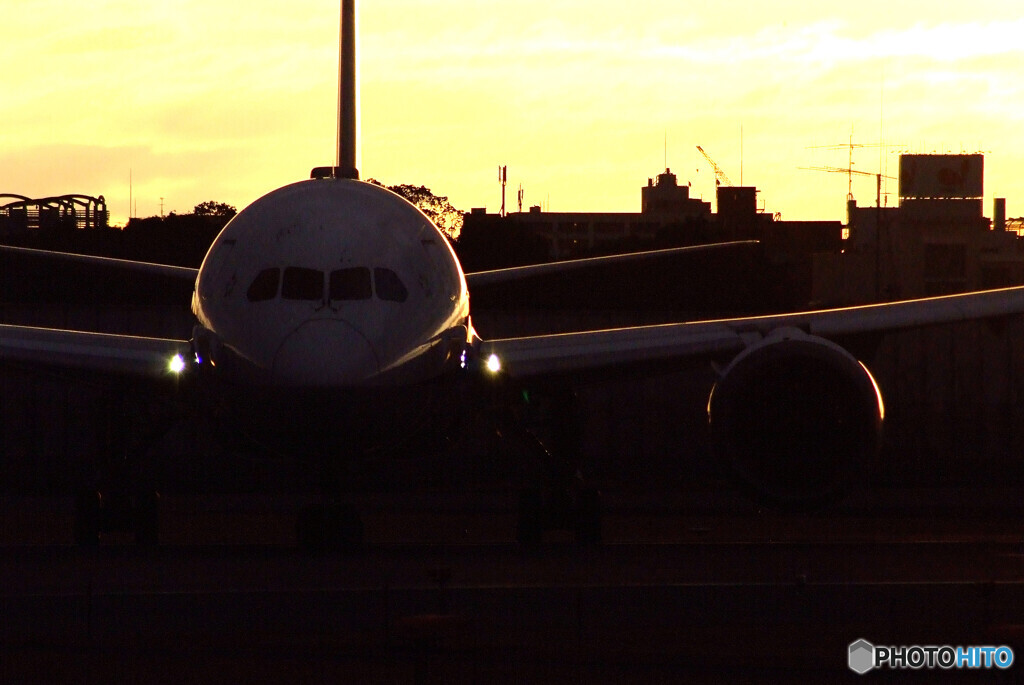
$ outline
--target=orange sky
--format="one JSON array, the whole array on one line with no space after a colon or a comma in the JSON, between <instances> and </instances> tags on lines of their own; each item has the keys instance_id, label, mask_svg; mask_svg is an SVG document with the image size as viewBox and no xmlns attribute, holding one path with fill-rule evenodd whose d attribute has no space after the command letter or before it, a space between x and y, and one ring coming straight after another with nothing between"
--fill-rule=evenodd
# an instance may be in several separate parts
<instances>
[{"instance_id":1,"label":"orange sky","mask_svg":"<svg viewBox=\"0 0 1024 685\"><path fill-rule=\"evenodd\" d=\"M855 150L855 169L896 173L898 152L986 152L986 215L993 196L1008 197L1008 215L1024 216L1024 84L1024 21L1016 4L979 0L973 3L865 2L840 10L831 3L785 0L773 3L561 0L505 2L360 1L362 175L386 182L425 184L463 209L501 204L495 167L508 164L510 207L521 183L527 205L543 203L553 211L639 211L640 187L663 168L667 134L669 166L703 198L712 199L714 175L694 149L701 144L735 182L758 186L763 207L788 219L843 219L847 177L800 170L804 166L847 166L848 150L811 147L853 142L895 144L887 155L875 147ZM5 29L0 56L0 192L40 196L73 193L105 195L115 224L127 218L130 172L139 216L166 211L186 212L205 199L241 206L280 185L307 177L311 167L334 163L339 0L272 2L94 0L87 7L67 0L36 0L0 10ZM853 191L862 205L874 201L874 179L856 178Z\"/></svg>"}]
</instances>

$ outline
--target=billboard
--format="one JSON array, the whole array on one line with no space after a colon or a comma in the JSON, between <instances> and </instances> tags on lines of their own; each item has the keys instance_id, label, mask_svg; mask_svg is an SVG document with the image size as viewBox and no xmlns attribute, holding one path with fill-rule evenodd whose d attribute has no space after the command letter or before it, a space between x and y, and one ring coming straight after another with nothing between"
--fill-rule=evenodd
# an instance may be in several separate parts
<instances>
[{"instance_id":1,"label":"billboard","mask_svg":"<svg viewBox=\"0 0 1024 685\"><path fill-rule=\"evenodd\" d=\"M928 198L946 199L963 198L983 198L983 177L984 157L981 153L969 155L902 155L900 159L900 176L899 181L900 197L917 199Z\"/></svg>"}]
</instances>

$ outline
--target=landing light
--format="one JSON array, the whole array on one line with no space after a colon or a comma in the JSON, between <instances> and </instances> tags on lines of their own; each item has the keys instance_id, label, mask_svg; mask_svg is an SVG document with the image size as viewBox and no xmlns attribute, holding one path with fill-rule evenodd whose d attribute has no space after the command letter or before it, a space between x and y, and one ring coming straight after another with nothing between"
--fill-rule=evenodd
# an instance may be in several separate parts
<instances>
[{"instance_id":1,"label":"landing light","mask_svg":"<svg viewBox=\"0 0 1024 685\"><path fill-rule=\"evenodd\" d=\"M177 354L169 361L169 370L175 374L180 374L185 369L186 365L185 361L181 354Z\"/></svg>"},{"instance_id":2,"label":"landing light","mask_svg":"<svg viewBox=\"0 0 1024 685\"><path fill-rule=\"evenodd\" d=\"M487 369L492 373L498 373L501 369L501 362L496 354L491 354L487 360L486 365Z\"/></svg>"}]
</instances>

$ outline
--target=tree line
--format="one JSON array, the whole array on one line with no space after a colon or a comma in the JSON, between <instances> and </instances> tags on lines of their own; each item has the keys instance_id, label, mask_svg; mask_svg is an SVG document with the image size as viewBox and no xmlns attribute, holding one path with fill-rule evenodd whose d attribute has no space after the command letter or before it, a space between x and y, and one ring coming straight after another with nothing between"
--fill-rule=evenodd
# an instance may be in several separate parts
<instances>
[{"instance_id":1,"label":"tree line","mask_svg":"<svg viewBox=\"0 0 1024 685\"><path fill-rule=\"evenodd\" d=\"M193 267L198 266L218 233L237 212L234 206L220 201L211 200L198 203L191 212L130 219L124 227L109 227L86 231L63 227L47 230L35 230L9 236L4 240L8 244L48 250L63 251ZM500 242L485 236L462 234L463 212L452 204L448 197L438 195L424 185L406 184L386 185L371 178L369 182L395 192L420 209L446 236L461 259L468 265L481 265L511 259L518 263L543 261L546 250L536 237L522 231L512 230L503 233Z\"/></svg>"}]
</instances>

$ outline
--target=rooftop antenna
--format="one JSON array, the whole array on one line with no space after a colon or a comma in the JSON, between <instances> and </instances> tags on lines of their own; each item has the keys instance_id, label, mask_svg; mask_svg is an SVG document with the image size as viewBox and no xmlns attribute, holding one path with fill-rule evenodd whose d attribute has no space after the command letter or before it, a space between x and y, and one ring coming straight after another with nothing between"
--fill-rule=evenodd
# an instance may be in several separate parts
<instances>
[{"instance_id":1,"label":"rooftop antenna","mask_svg":"<svg viewBox=\"0 0 1024 685\"><path fill-rule=\"evenodd\" d=\"M880 105L879 128L879 174L887 174L888 170L888 162L886 154L884 120L884 94L885 84L884 63L881 68L880 81ZM885 185L885 203L888 207L888 189L886 180Z\"/></svg>"},{"instance_id":2,"label":"rooftop antenna","mask_svg":"<svg viewBox=\"0 0 1024 685\"><path fill-rule=\"evenodd\" d=\"M501 185L502 193L502 200L500 212L500 216L504 217L506 214L506 195L507 173L507 166L498 166L498 179Z\"/></svg>"},{"instance_id":3,"label":"rooftop antenna","mask_svg":"<svg viewBox=\"0 0 1024 685\"><path fill-rule=\"evenodd\" d=\"M314 178L335 178L360 179L357 164L358 119L356 0L342 0L340 16L339 47L339 68L337 150L335 167L315 167L310 174Z\"/></svg>"},{"instance_id":4,"label":"rooftop antenna","mask_svg":"<svg viewBox=\"0 0 1024 685\"><path fill-rule=\"evenodd\" d=\"M880 148L884 151L891 147L900 147L900 146L884 142L874 143L854 143L853 126L851 130L848 143L825 145L809 146L808 149L848 150L848 164L846 168L828 167L800 167L805 169L836 172L842 171L848 175L848 188L847 201L853 200L852 187L853 175L870 176L893 180L892 176L886 175L887 165L884 169L880 156L880 169L878 173L864 172L856 169L853 156L855 148Z\"/></svg>"},{"instance_id":5,"label":"rooftop antenna","mask_svg":"<svg viewBox=\"0 0 1024 685\"><path fill-rule=\"evenodd\" d=\"M518 188L517 198L518 202L518 209L519 213L522 213L524 195L524 191L522 187L521 182Z\"/></svg>"}]
</instances>

